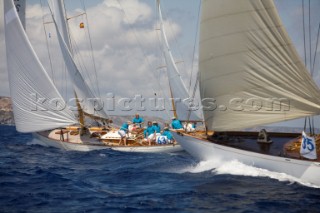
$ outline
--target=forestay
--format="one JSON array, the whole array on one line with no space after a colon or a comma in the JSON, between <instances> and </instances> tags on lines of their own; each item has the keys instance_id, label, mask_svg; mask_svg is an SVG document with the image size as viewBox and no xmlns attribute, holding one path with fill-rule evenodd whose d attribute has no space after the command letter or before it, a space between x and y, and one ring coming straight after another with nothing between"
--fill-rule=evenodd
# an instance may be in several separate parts
<instances>
[{"instance_id":1,"label":"forestay","mask_svg":"<svg viewBox=\"0 0 320 213\"><path fill-rule=\"evenodd\" d=\"M203 0L202 5L202 11L200 35L200 57L199 61L201 98L212 98L210 107L204 103L207 108L204 112L207 127L218 131L242 129L260 125L319 114L320 104L320 92L298 55L287 33L282 24L273 1L269 0L237 0L237 3L233 0Z\"/></svg>"},{"instance_id":2,"label":"forestay","mask_svg":"<svg viewBox=\"0 0 320 213\"><path fill-rule=\"evenodd\" d=\"M16 9L12 1L5 0L4 2L4 23L7 63L9 78L10 91L13 104L14 120L15 118L16 129L21 132L33 132L52 129L78 123L73 114L66 106L61 96L43 67L31 45L19 19Z\"/></svg>"}]
</instances>

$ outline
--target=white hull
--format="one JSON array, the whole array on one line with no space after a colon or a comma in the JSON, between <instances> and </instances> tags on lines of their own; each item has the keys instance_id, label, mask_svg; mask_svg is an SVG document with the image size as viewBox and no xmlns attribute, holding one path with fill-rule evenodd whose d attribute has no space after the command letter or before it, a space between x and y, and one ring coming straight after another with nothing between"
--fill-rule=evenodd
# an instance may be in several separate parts
<instances>
[{"instance_id":1,"label":"white hull","mask_svg":"<svg viewBox=\"0 0 320 213\"><path fill-rule=\"evenodd\" d=\"M206 160L225 161L229 161L236 160L247 165L265 169L272 171L283 173L290 175L299 179L304 182L309 183L320 186L320 163L311 161L291 159L283 157L274 156L257 153L238 149L217 144L204 140L187 135L181 135L176 132L172 131L173 136L186 151L194 157L199 160L208 161Z\"/></svg>"},{"instance_id":2,"label":"white hull","mask_svg":"<svg viewBox=\"0 0 320 213\"><path fill-rule=\"evenodd\" d=\"M89 151L106 149L110 149L118 151L127 152L139 152L160 153L166 153L182 151L183 150L181 146L177 144L175 145L168 145L146 146L110 146L102 144L97 144L79 143L65 142L58 140L51 139L42 135L38 133L33 133L34 138L38 139L36 142L37 144L45 146L53 147L69 151Z\"/></svg>"}]
</instances>

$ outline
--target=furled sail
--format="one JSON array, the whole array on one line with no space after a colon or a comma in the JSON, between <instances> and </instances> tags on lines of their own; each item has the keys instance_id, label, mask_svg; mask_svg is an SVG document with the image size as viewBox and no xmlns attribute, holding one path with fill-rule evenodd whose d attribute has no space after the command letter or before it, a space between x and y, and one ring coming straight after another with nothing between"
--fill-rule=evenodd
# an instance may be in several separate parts
<instances>
[{"instance_id":1,"label":"furled sail","mask_svg":"<svg viewBox=\"0 0 320 213\"><path fill-rule=\"evenodd\" d=\"M203 102L205 119L207 127L218 131L242 129L260 125L319 114L320 110L320 92L298 55L282 23L272 0L237 0L237 3L233 0L203 0L200 34L200 57L199 61L200 77L200 88L201 98L208 100Z\"/></svg>"},{"instance_id":2,"label":"furled sail","mask_svg":"<svg viewBox=\"0 0 320 213\"><path fill-rule=\"evenodd\" d=\"M5 37L7 61L11 97L13 102L13 109L15 122L17 130L21 132L33 132L52 129L77 123L77 121L73 114L66 106L63 99L45 70L33 49L20 21L13 2L5 0L4 2L4 21Z\"/></svg>"},{"instance_id":3,"label":"furled sail","mask_svg":"<svg viewBox=\"0 0 320 213\"><path fill-rule=\"evenodd\" d=\"M160 22L160 26L162 46L163 51L167 67L167 72L169 83L170 90L173 101L177 116L181 120L200 120L200 118L196 115L195 111L192 111L192 106L189 107L190 101L190 97L176 65L174 60L172 54L167 38L163 22L163 19L160 4L160 0L157 0L157 6ZM191 116L188 118L189 111Z\"/></svg>"},{"instance_id":4,"label":"furled sail","mask_svg":"<svg viewBox=\"0 0 320 213\"><path fill-rule=\"evenodd\" d=\"M55 24L57 31L60 48L62 52L66 66L68 72L72 80L73 86L78 99L80 100L80 104L84 112L97 118L97 116L103 118L108 119L108 116L103 109L103 105L102 100L96 97L84 79L80 72L75 63L71 52L70 43L65 11L64 6L64 0L50 0L49 2L53 15Z\"/></svg>"}]
</instances>

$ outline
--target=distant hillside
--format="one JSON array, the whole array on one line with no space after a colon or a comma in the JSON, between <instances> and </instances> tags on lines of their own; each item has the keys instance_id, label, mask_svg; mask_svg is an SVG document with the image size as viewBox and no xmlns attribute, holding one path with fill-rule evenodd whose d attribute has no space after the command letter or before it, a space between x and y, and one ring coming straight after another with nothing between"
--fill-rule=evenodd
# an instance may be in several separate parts
<instances>
[{"instance_id":1,"label":"distant hillside","mask_svg":"<svg viewBox=\"0 0 320 213\"><path fill-rule=\"evenodd\" d=\"M10 98L6 97L0 97L0 124L13 125L14 123L14 121L12 109L12 103Z\"/></svg>"}]
</instances>

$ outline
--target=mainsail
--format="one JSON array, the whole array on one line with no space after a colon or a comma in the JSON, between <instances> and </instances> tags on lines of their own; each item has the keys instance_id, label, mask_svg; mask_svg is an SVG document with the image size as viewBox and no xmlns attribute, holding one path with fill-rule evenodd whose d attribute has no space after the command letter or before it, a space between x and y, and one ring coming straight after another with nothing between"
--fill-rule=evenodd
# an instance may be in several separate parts
<instances>
[{"instance_id":1,"label":"mainsail","mask_svg":"<svg viewBox=\"0 0 320 213\"><path fill-rule=\"evenodd\" d=\"M21 132L33 132L51 129L65 126L77 123L77 121L73 114L66 106L63 99L54 85L41 63L31 45L19 19L16 9L12 1L5 0L4 2L5 37L7 61L7 65L9 76L10 91L13 104L14 120L15 118L16 129Z\"/></svg>"},{"instance_id":2,"label":"mainsail","mask_svg":"<svg viewBox=\"0 0 320 213\"><path fill-rule=\"evenodd\" d=\"M108 119L108 116L103 109L102 100L96 97L82 76L73 58L71 50L71 46L69 36L64 5L64 0L50 0L49 2L53 15L54 21L57 31L60 48L63 55L67 70L72 80L73 86L78 99L80 100L80 104L82 108L85 113L93 116L96 118L97 116L103 118Z\"/></svg>"},{"instance_id":3,"label":"mainsail","mask_svg":"<svg viewBox=\"0 0 320 213\"><path fill-rule=\"evenodd\" d=\"M201 120L195 113L195 111L192 111L192 106L188 106L191 102L190 96L182 79L177 67L173 58L172 52L169 45L164 26L162 14L160 4L160 0L157 0L157 6L160 22L160 26L162 46L163 51L167 67L167 72L169 83L170 90L173 100L173 104L176 111L177 117L181 120ZM189 111L190 113L190 117L188 117Z\"/></svg>"},{"instance_id":4,"label":"mainsail","mask_svg":"<svg viewBox=\"0 0 320 213\"><path fill-rule=\"evenodd\" d=\"M238 0L235 4L235 0L203 0L200 34L200 57L199 61L200 77L200 91L202 99L211 99L211 107L207 107L204 102L204 115L207 127L218 131L242 129L260 125L319 114L320 110L320 91L312 79L305 66L299 57L282 23L272 0Z\"/></svg>"}]
</instances>

